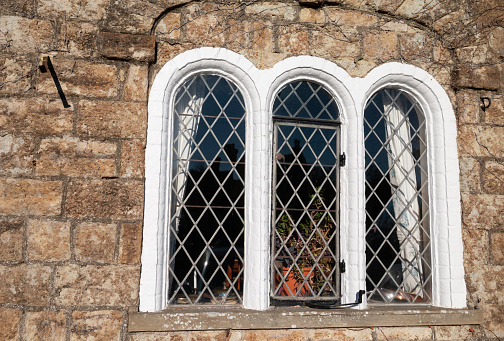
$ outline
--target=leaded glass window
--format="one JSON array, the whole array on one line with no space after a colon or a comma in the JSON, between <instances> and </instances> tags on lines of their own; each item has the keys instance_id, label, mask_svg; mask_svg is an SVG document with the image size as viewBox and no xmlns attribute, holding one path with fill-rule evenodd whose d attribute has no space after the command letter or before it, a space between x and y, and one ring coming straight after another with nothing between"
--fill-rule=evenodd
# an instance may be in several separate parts
<instances>
[{"instance_id":1,"label":"leaded glass window","mask_svg":"<svg viewBox=\"0 0 504 341\"><path fill-rule=\"evenodd\" d=\"M380 303L430 303L432 281L430 255L428 179L426 129L425 118L417 102L405 93L394 89L386 89L376 93L369 101L364 112L366 208L366 261L368 301Z\"/></svg>"},{"instance_id":2,"label":"leaded glass window","mask_svg":"<svg viewBox=\"0 0 504 341\"><path fill-rule=\"evenodd\" d=\"M169 304L242 304L244 262L243 258L244 238L245 139L245 106L242 94L232 82L222 76L207 74L201 74L188 79L176 92L174 102L174 118L172 148L173 160L171 174L171 202L169 232L170 248L169 263Z\"/></svg>"},{"instance_id":3,"label":"leaded glass window","mask_svg":"<svg viewBox=\"0 0 504 341\"><path fill-rule=\"evenodd\" d=\"M339 219L338 215L339 199L339 148L340 132L338 107L332 96L320 85L306 81L298 81L287 84L276 96L273 109L274 127L273 225L272 230L272 298L277 301L324 299L339 299L340 291L339 266Z\"/></svg>"}]
</instances>

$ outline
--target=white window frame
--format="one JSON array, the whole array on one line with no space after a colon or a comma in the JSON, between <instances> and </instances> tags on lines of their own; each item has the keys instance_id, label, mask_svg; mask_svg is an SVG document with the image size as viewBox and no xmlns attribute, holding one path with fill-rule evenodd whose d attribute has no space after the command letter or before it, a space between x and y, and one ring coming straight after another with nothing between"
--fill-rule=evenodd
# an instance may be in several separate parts
<instances>
[{"instance_id":1,"label":"white window frame","mask_svg":"<svg viewBox=\"0 0 504 341\"><path fill-rule=\"evenodd\" d=\"M159 311L166 308L167 296L167 257L169 253L167 235L167 216L170 206L167 185L170 179L171 149L173 94L189 78L199 73L211 73L223 76L235 83L242 93L246 106L246 145L245 236L244 257L245 265L243 306L248 309L263 310L269 308L270 282L270 240L272 163L271 156L273 123L271 113L275 94L286 84L296 80L306 80L321 84L336 100L340 108L341 126L341 151L347 155L347 163L340 173L340 236L341 258L347 263L347 271L341 275L342 303L354 302L358 291L366 286L365 228L364 109L369 97L384 88L396 88L407 93L418 101L427 120L430 221L432 252L432 305L447 308L462 308L466 306L466 291L464 277L460 206L459 170L457 153L455 116L448 96L440 84L424 70L410 65L398 63L386 63L374 69L364 78L353 78L336 64L317 57L303 56L285 59L269 70L259 70L243 56L223 48L200 48L184 52L165 64L156 76L149 94L147 140L145 160L145 200L141 278L140 285L140 312ZM365 309L367 305L364 301L358 308Z\"/></svg>"}]
</instances>

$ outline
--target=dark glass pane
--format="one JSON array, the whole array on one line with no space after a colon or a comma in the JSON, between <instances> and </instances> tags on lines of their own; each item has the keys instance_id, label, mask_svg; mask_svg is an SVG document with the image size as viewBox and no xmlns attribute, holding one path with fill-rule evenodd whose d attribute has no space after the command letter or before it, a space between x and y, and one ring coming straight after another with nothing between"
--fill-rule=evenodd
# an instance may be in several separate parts
<instances>
[{"instance_id":1,"label":"dark glass pane","mask_svg":"<svg viewBox=\"0 0 504 341\"><path fill-rule=\"evenodd\" d=\"M366 184L366 225L367 289L369 302L402 303L411 303L430 302L431 273L426 248L429 244L427 177L427 166L425 162L425 120L417 103L404 93L391 89L385 89L374 95L367 104L364 116Z\"/></svg>"},{"instance_id":2,"label":"dark glass pane","mask_svg":"<svg viewBox=\"0 0 504 341\"><path fill-rule=\"evenodd\" d=\"M173 147L174 162L171 185L172 199L170 234L171 261L169 266L170 280L169 304L238 304L242 303L243 277L243 250L244 214L243 207L245 172L245 109L242 95L233 83L220 76L212 75L198 75L185 82L175 96Z\"/></svg>"}]
</instances>

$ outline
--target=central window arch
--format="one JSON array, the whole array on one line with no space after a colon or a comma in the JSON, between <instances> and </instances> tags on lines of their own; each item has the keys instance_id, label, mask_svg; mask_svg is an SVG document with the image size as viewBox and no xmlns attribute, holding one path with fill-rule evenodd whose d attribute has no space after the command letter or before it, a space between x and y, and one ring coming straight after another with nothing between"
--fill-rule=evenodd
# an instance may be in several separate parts
<instances>
[{"instance_id":1,"label":"central window arch","mask_svg":"<svg viewBox=\"0 0 504 341\"><path fill-rule=\"evenodd\" d=\"M271 258L272 276L272 296L274 300L340 299L339 246L339 178L340 132L339 109L334 99L321 85L307 81L297 81L285 85L276 96L273 108L274 131L273 144L273 198L272 254Z\"/></svg>"}]
</instances>

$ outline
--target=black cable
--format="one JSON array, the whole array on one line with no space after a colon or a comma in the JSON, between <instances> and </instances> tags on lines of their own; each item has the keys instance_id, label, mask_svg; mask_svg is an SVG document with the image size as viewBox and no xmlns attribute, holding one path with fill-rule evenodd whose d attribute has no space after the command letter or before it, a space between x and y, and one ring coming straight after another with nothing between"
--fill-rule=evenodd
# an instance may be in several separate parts
<instances>
[{"instance_id":1,"label":"black cable","mask_svg":"<svg viewBox=\"0 0 504 341\"><path fill-rule=\"evenodd\" d=\"M314 301L308 301L304 304L310 308L323 309L336 309L344 307L356 306L362 303L363 297L365 293L365 290L359 290L358 295L357 302L349 303L344 304L334 303L334 301L324 301L320 300Z\"/></svg>"}]
</instances>

